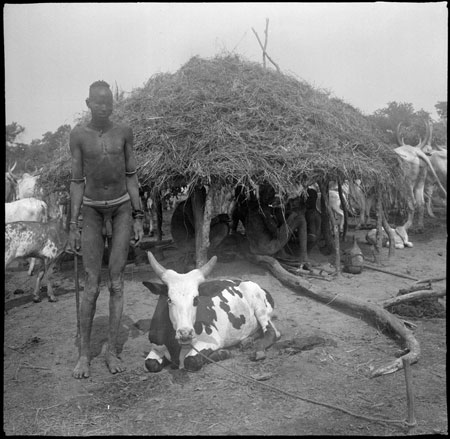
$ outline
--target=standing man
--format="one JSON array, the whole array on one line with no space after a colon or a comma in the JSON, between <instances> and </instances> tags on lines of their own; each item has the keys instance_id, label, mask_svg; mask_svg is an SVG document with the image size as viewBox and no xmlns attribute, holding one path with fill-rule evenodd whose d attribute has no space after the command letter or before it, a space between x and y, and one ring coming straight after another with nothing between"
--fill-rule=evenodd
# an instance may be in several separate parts
<instances>
[{"instance_id":1,"label":"standing man","mask_svg":"<svg viewBox=\"0 0 450 439\"><path fill-rule=\"evenodd\" d=\"M83 265L85 272L85 286L81 296L80 309L80 355L72 375L77 379L89 377L91 331L98 298L104 241L102 230L105 221L109 242L108 286L110 294L109 311L109 333L105 359L110 372L114 374L126 370L120 360L116 346L123 308L124 271L127 259L132 228L137 243L143 236L143 222L144 213L141 209L136 171L136 162L133 151L133 134L131 128L109 121L113 108L113 96L108 84L103 81L96 81L90 87L86 103L91 112L91 121L85 125L77 125L70 133L70 148L72 160L72 176L70 188L71 200L71 210L69 244L72 250L78 252L81 244ZM83 220L81 238L77 222L80 213L81 205Z\"/></svg>"}]
</instances>

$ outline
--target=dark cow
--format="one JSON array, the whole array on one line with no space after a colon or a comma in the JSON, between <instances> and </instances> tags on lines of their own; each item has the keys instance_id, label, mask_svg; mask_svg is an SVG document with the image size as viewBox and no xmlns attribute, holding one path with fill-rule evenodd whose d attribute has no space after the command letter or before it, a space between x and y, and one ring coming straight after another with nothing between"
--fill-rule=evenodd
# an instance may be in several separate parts
<instances>
[{"instance_id":1,"label":"dark cow","mask_svg":"<svg viewBox=\"0 0 450 439\"><path fill-rule=\"evenodd\" d=\"M251 252L255 254L270 255L284 259L295 255L299 262L305 262L309 259L307 253L315 244L320 234L320 227L321 217L316 208L317 198L317 192L310 188L305 192L300 185L294 188L282 198L278 196L270 185L263 184L259 186L259 199L254 194L250 194L247 212L245 218L245 230Z\"/></svg>"},{"instance_id":2,"label":"dark cow","mask_svg":"<svg viewBox=\"0 0 450 439\"><path fill-rule=\"evenodd\" d=\"M252 281L222 280L205 281L206 276L211 272L217 260L216 255L199 269L195 269L185 274L180 274L170 269L166 269L156 261L152 253L148 252L149 261L154 271L163 283L142 282L153 293L160 296L150 325L149 338L152 348L145 361L145 366L149 372L159 372L170 362L176 367L182 367L190 371L200 370L205 361L198 351L214 361L229 358L230 354L225 348L230 347L254 336L259 336L255 358L263 359L267 348L281 337L271 320L274 304L272 296Z\"/></svg>"},{"instance_id":3,"label":"dark cow","mask_svg":"<svg viewBox=\"0 0 450 439\"><path fill-rule=\"evenodd\" d=\"M252 192L248 201L248 209L245 218L245 232L248 240L250 252L254 254L269 255L274 255L278 252L283 249L291 237L293 232L300 224L301 216L294 208L286 218L284 215L273 187L267 184L263 184L259 186L259 198Z\"/></svg>"},{"instance_id":4,"label":"dark cow","mask_svg":"<svg viewBox=\"0 0 450 439\"><path fill-rule=\"evenodd\" d=\"M234 200L233 207L231 213L231 231L236 233L240 222L245 228L246 217L248 213L248 198L247 193L245 186L239 185L235 188L234 195Z\"/></svg>"}]
</instances>

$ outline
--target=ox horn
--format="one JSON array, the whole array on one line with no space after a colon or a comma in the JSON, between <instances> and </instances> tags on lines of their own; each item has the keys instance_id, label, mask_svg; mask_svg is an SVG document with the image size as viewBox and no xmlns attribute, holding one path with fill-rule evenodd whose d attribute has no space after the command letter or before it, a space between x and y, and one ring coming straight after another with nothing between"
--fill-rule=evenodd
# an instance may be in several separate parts
<instances>
[{"instance_id":1,"label":"ox horn","mask_svg":"<svg viewBox=\"0 0 450 439\"><path fill-rule=\"evenodd\" d=\"M34 170L31 174L31 176L36 177L34 176L38 176L41 173L43 168L38 169L36 166Z\"/></svg>"},{"instance_id":2,"label":"ox horn","mask_svg":"<svg viewBox=\"0 0 450 439\"><path fill-rule=\"evenodd\" d=\"M13 166L12 167L8 167L8 172L11 173L12 173L15 168L17 164L17 161L15 161Z\"/></svg>"},{"instance_id":3,"label":"ox horn","mask_svg":"<svg viewBox=\"0 0 450 439\"><path fill-rule=\"evenodd\" d=\"M427 140L427 144L429 144L431 146L432 137L433 125L428 121L427 120L427 125L429 132L429 136Z\"/></svg>"},{"instance_id":4,"label":"ox horn","mask_svg":"<svg viewBox=\"0 0 450 439\"><path fill-rule=\"evenodd\" d=\"M201 267L200 266L199 270L203 275L205 278L210 274L214 267L217 261L217 256L214 255L208 262Z\"/></svg>"},{"instance_id":5,"label":"ox horn","mask_svg":"<svg viewBox=\"0 0 450 439\"><path fill-rule=\"evenodd\" d=\"M428 121L425 121L426 131L425 138L422 140L419 135L420 142L419 140L418 146L417 144L416 147L420 149L421 149L427 144L430 133L430 129Z\"/></svg>"},{"instance_id":6,"label":"ox horn","mask_svg":"<svg viewBox=\"0 0 450 439\"><path fill-rule=\"evenodd\" d=\"M396 128L396 136L398 145L401 146L405 145L404 140L403 142L403 138L404 137L400 138L400 128L402 124L402 122L399 122Z\"/></svg>"},{"instance_id":7,"label":"ox horn","mask_svg":"<svg viewBox=\"0 0 450 439\"><path fill-rule=\"evenodd\" d=\"M166 270L156 259L150 251L147 252L149 262L156 275L161 279L164 274L166 271Z\"/></svg>"}]
</instances>

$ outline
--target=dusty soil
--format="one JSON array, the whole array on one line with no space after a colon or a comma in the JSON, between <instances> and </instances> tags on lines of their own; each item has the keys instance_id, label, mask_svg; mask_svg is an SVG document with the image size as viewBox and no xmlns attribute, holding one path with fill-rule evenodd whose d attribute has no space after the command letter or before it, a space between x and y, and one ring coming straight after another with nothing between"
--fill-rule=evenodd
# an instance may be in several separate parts
<instances>
[{"instance_id":1,"label":"dusty soil","mask_svg":"<svg viewBox=\"0 0 450 439\"><path fill-rule=\"evenodd\" d=\"M34 280L28 278L25 271L12 268L5 273L6 307L4 341L4 432L8 435L322 435L407 435L408 429L403 423L381 422L369 418L405 421L407 408L405 378L403 371L373 379L369 379L370 369L391 361L400 351L402 346L365 322L307 298L287 288L263 268L237 256L232 262L218 262L212 277L240 277L253 280L272 293L276 306L276 325L283 335L279 343L268 350L266 359L260 362L250 361L251 350L232 349L232 359L208 365L195 374L168 368L157 374L149 374L144 369L144 359L149 349L147 334L156 299L140 282L154 276L149 265L127 265L125 291L126 300L120 335L121 356L128 369L122 374L110 375L101 352L107 337L109 292L103 282L93 328L91 378L79 381L70 377L78 356L73 270L73 262L64 263L56 277L58 303L50 303L45 298L37 305L29 300ZM415 434L448 434L446 386L446 317L408 316L404 319L417 325L414 333L421 346L421 358L412 368L413 385L417 423ZM420 279L445 276L447 236L445 217L427 221L427 232L410 236L415 248L396 251L393 260L387 260L387 249L383 249L383 268ZM377 303L395 296L400 289L412 285L413 280L366 269L360 275L343 274L331 282L311 279L315 285ZM351 231L344 246L350 246L352 234L356 233L360 247L368 260L372 259L371 247L364 243L365 231ZM170 249L158 254L159 261L168 268L176 268L176 253ZM313 262L325 266L334 260L315 251L310 255ZM300 346L306 337L314 337L317 343L304 350ZM16 289L25 290L23 295L13 294ZM445 309L445 297L437 303ZM436 283L436 287L444 287L444 282Z\"/></svg>"}]
</instances>

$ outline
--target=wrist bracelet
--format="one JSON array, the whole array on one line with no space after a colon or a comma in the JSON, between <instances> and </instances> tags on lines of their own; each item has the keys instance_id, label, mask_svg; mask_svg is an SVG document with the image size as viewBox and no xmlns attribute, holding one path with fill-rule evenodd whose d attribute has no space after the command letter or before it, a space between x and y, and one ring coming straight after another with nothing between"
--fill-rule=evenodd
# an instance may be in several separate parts
<instances>
[{"instance_id":1,"label":"wrist bracelet","mask_svg":"<svg viewBox=\"0 0 450 439\"><path fill-rule=\"evenodd\" d=\"M139 209L138 209L132 211L132 215L133 219L140 218L138 219L143 219L144 217L144 211Z\"/></svg>"}]
</instances>

